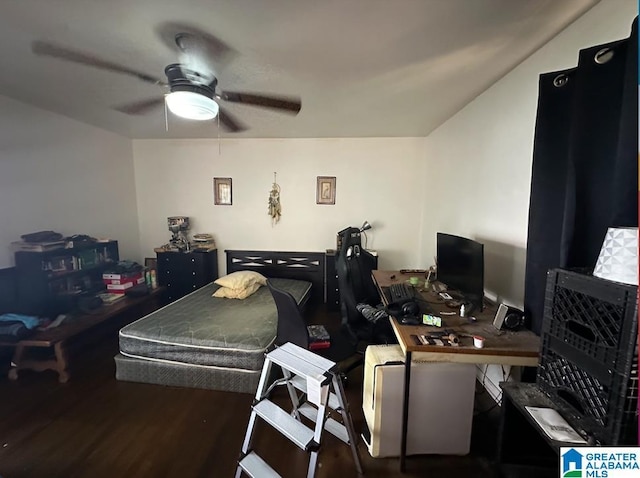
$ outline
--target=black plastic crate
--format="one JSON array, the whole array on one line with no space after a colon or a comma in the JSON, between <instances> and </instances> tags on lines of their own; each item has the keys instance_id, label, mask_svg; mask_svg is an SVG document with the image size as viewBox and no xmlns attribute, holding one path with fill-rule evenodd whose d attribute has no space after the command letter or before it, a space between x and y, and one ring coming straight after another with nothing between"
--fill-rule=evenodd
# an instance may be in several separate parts
<instances>
[{"instance_id":1,"label":"black plastic crate","mask_svg":"<svg viewBox=\"0 0 640 478\"><path fill-rule=\"evenodd\" d=\"M586 274L554 268L548 275L546 290L542 336L550 336L591 358L591 360L624 375L628 372L635 355L637 358L637 287L605 280Z\"/></svg>"},{"instance_id":2,"label":"black plastic crate","mask_svg":"<svg viewBox=\"0 0 640 478\"><path fill-rule=\"evenodd\" d=\"M572 410L585 426L584 430L578 431L591 437L599 444L606 445L638 445L638 372L637 347L628 374L620 374L601 366L593 367L593 362L586 361L583 353L560 343L552 337L543 336L543 352L537 374L536 384L554 400L561 403L563 408Z\"/></svg>"}]
</instances>

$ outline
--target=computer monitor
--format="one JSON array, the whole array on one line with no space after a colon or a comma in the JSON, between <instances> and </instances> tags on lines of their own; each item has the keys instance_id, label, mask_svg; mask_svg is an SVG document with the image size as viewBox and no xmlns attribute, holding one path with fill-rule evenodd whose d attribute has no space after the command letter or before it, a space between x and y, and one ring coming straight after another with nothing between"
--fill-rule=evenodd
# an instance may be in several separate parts
<instances>
[{"instance_id":1,"label":"computer monitor","mask_svg":"<svg viewBox=\"0 0 640 478\"><path fill-rule=\"evenodd\" d=\"M473 304L474 308L482 311L484 292L484 246L480 243L467 238L445 233L437 232L437 275L438 281L444 284L451 290L450 294L459 293L464 301Z\"/></svg>"}]
</instances>

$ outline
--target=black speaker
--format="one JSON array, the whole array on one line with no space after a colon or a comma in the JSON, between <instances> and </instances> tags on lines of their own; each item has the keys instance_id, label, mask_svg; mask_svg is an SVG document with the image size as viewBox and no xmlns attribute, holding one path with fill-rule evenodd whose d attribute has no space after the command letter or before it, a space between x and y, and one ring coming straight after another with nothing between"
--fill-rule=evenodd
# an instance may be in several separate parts
<instances>
[{"instance_id":1,"label":"black speaker","mask_svg":"<svg viewBox=\"0 0 640 478\"><path fill-rule=\"evenodd\" d=\"M524 325L524 315L523 311L513 307L508 306L504 304L499 305L493 324L496 329L517 330Z\"/></svg>"}]
</instances>

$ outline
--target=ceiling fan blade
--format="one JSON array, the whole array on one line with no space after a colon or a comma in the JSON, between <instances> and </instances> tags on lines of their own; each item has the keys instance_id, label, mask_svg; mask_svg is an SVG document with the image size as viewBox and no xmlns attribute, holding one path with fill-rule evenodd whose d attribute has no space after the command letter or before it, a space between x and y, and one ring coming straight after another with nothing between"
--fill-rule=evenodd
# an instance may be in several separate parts
<instances>
[{"instance_id":1,"label":"ceiling fan blade","mask_svg":"<svg viewBox=\"0 0 640 478\"><path fill-rule=\"evenodd\" d=\"M156 98L143 100L112 108L115 110L129 115L140 115L144 114L157 107L162 105L164 102L164 97Z\"/></svg>"},{"instance_id":2,"label":"ceiling fan blade","mask_svg":"<svg viewBox=\"0 0 640 478\"><path fill-rule=\"evenodd\" d=\"M185 53L189 53L190 48L194 47L196 51L206 54L217 66L221 66L229 62L237 55L237 51L215 36L200 29L192 25L174 22L168 22L159 26L155 31L165 45L173 50L177 49Z\"/></svg>"},{"instance_id":3,"label":"ceiling fan blade","mask_svg":"<svg viewBox=\"0 0 640 478\"><path fill-rule=\"evenodd\" d=\"M33 53L43 56L48 56L98 68L103 70L126 74L137 78L142 81L153 84L165 84L162 80L151 76L105 60L100 59L88 54L72 50L49 43L41 41L33 41L32 48Z\"/></svg>"},{"instance_id":4,"label":"ceiling fan blade","mask_svg":"<svg viewBox=\"0 0 640 478\"><path fill-rule=\"evenodd\" d=\"M299 98L279 96L272 96L260 95L249 93L224 91L220 93L220 99L230 102L233 102L279 110L289 113L296 114L301 110L301 102Z\"/></svg>"},{"instance_id":5,"label":"ceiling fan blade","mask_svg":"<svg viewBox=\"0 0 640 478\"><path fill-rule=\"evenodd\" d=\"M245 131L248 129L243 123L238 120L227 111L220 107L218 114L219 119L220 123L224 128L230 132L240 132Z\"/></svg>"}]
</instances>

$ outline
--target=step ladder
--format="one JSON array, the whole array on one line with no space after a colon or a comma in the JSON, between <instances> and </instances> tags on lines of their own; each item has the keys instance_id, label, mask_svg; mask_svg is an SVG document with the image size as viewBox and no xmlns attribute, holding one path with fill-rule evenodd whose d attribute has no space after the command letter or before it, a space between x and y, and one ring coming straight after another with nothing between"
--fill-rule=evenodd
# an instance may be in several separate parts
<instances>
[{"instance_id":1,"label":"step ladder","mask_svg":"<svg viewBox=\"0 0 640 478\"><path fill-rule=\"evenodd\" d=\"M252 437L258 416L281 433L300 448L310 453L307 478L314 477L316 470L322 435L325 430L350 446L358 475L363 473L357 447L357 441L340 377L336 370L336 363L291 343L287 343L266 354L265 360L254 401L235 477L240 478L243 472L253 478L280 477L251 447ZM287 412L269 399L270 393L278 386L286 386L292 405L292 412ZM271 384L268 383L274 364L280 367L284 376ZM303 417L315 425L312 429L302 422ZM341 421L332 418L332 412L339 417Z\"/></svg>"}]
</instances>

